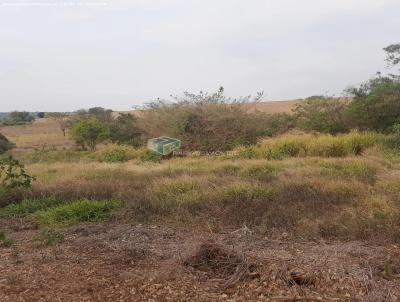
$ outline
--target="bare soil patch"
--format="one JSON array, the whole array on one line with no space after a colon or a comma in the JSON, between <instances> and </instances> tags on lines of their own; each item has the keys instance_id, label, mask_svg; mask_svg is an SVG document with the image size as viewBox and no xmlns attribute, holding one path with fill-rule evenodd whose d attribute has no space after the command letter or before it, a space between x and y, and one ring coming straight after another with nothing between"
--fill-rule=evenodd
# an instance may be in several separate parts
<instances>
[{"instance_id":1,"label":"bare soil patch","mask_svg":"<svg viewBox=\"0 0 400 302\"><path fill-rule=\"evenodd\" d=\"M399 245L379 245L363 242L297 242L282 240L274 240L249 233L230 232L210 233L158 225L96 224L74 226L57 230L65 235L66 239L51 246L38 246L33 239L41 230L14 227L15 221L2 219L1 224L7 235L16 242L11 248L0 247L0 301L397 301L400 297L400 282L396 260L400 252Z\"/></svg>"}]
</instances>

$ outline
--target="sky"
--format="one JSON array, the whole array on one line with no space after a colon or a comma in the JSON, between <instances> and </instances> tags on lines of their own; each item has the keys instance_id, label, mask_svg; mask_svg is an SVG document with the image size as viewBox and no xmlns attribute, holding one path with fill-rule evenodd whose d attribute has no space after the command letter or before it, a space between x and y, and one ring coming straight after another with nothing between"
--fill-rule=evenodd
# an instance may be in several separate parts
<instances>
[{"instance_id":1,"label":"sky","mask_svg":"<svg viewBox=\"0 0 400 302\"><path fill-rule=\"evenodd\" d=\"M341 95L343 90L351 85L357 85L380 71L386 71L384 46L400 42L400 0L163 0L0 0L0 111L22 110L33 111L69 111L97 106L119 110L125 110L157 98L164 98L184 92L215 91L222 85L228 96L239 97L263 91L265 100L282 100L304 98L313 95Z\"/></svg>"}]
</instances>

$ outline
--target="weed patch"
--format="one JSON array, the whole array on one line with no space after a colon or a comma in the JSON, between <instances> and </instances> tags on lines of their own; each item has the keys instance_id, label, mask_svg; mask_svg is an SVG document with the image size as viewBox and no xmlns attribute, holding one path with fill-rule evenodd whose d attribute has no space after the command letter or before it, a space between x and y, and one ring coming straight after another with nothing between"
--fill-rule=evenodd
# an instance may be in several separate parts
<instances>
[{"instance_id":1,"label":"weed patch","mask_svg":"<svg viewBox=\"0 0 400 302\"><path fill-rule=\"evenodd\" d=\"M176 181L171 181L161 184L157 184L155 188L152 191L152 203L156 208L166 210L198 202L201 198L202 194L200 190L200 185L196 181L188 180L174 180Z\"/></svg>"},{"instance_id":2,"label":"weed patch","mask_svg":"<svg viewBox=\"0 0 400 302\"><path fill-rule=\"evenodd\" d=\"M63 202L55 198L49 197L50 198L34 199L30 199L24 200L19 203L14 203L7 206L2 210L0 212L0 216L15 217L24 217L35 212L45 210L59 205Z\"/></svg>"},{"instance_id":3,"label":"weed patch","mask_svg":"<svg viewBox=\"0 0 400 302\"><path fill-rule=\"evenodd\" d=\"M113 209L121 207L121 202L113 201L102 201L84 200L80 200L43 211L39 211L33 214L33 218L41 225L61 225L59 224L68 225L83 222L97 222L105 220L109 218Z\"/></svg>"}]
</instances>

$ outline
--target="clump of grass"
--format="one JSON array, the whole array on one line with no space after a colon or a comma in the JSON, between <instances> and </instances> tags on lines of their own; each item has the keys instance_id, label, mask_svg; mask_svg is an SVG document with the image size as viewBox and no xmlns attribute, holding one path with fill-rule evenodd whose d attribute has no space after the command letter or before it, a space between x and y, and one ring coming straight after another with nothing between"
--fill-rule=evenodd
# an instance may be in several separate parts
<instances>
[{"instance_id":1,"label":"clump of grass","mask_svg":"<svg viewBox=\"0 0 400 302\"><path fill-rule=\"evenodd\" d=\"M380 135L372 132L351 132L353 133L335 136L325 134L323 135L312 135L308 134L298 135L285 135L275 138L267 139L262 141L256 146L243 147L237 148L235 153L237 158L265 158L271 160L279 160L288 157L318 156L323 157L342 157L352 155L360 155L366 149L373 146L379 142Z\"/></svg>"},{"instance_id":2,"label":"clump of grass","mask_svg":"<svg viewBox=\"0 0 400 302\"><path fill-rule=\"evenodd\" d=\"M200 190L200 184L193 180L179 179L178 180L168 181L164 183L156 183L152 191L152 203L156 208L166 210L175 208L180 206L185 205L191 204L200 201L202 194Z\"/></svg>"},{"instance_id":3,"label":"clump of grass","mask_svg":"<svg viewBox=\"0 0 400 302\"><path fill-rule=\"evenodd\" d=\"M225 189L221 192L223 201L228 203L235 202L239 202L244 203L259 200L267 200L274 196L274 191L270 188L257 185L243 184L236 184Z\"/></svg>"},{"instance_id":4,"label":"clump of grass","mask_svg":"<svg viewBox=\"0 0 400 302\"><path fill-rule=\"evenodd\" d=\"M14 241L8 238L7 238L6 234L2 231L0 231L0 246L7 247L9 247L13 245L14 243Z\"/></svg>"},{"instance_id":5,"label":"clump of grass","mask_svg":"<svg viewBox=\"0 0 400 302\"><path fill-rule=\"evenodd\" d=\"M226 175L226 174L230 175L234 175L238 174L241 170L241 167L238 165L230 164L226 164L228 165L223 165L213 169L213 172L217 174L219 174Z\"/></svg>"},{"instance_id":6,"label":"clump of grass","mask_svg":"<svg viewBox=\"0 0 400 302\"><path fill-rule=\"evenodd\" d=\"M371 183L376 180L377 168L369 165L362 161L316 161L315 165L321 168L321 174L340 179L344 178L347 179L354 179L362 181Z\"/></svg>"},{"instance_id":7,"label":"clump of grass","mask_svg":"<svg viewBox=\"0 0 400 302\"><path fill-rule=\"evenodd\" d=\"M148 149L146 149L142 148L144 149L139 149L138 158L140 160L144 162L148 161L153 162L160 162L161 160L161 155L155 152Z\"/></svg>"},{"instance_id":8,"label":"clump of grass","mask_svg":"<svg viewBox=\"0 0 400 302\"><path fill-rule=\"evenodd\" d=\"M62 201L53 197L47 197L49 198L33 199L27 199L17 203L10 204L0 211L0 216L15 217L24 217L35 212L48 209L60 205Z\"/></svg>"},{"instance_id":9,"label":"clump of grass","mask_svg":"<svg viewBox=\"0 0 400 302\"><path fill-rule=\"evenodd\" d=\"M83 222L97 222L105 220L110 217L112 210L113 210L121 206L121 202L109 200L103 201L98 201L88 200L80 200L56 207L34 213L33 218L41 225L68 225Z\"/></svg>"},{"instance_id":10,"label":"clump of grass","mask_svg":"<svg viewBox=\"0 0 400 302\"><path fill-rule=\"evenodd\" d=\"M46 228L47 229L43 229L37 236L35 236L34 240L39 242L45 245L50 246L58 242L63 242L65 238L63 234L57 230Z\"/></svg>"},{"instance_id":11,"label":"clump of grass","mask_svg":"<svg viewBox=\"0 0 400 302\"><path fill-rule=\"evenodd\" d=\"M220 213L218 219L235 226L240 226L244 224L249 225L259 225L264 214L273 206L275 193L271 188L259 185L244 183L235 183L216 192L214 197L216 201L212 205L217 208L214 212Z\"/></svg>"},{"instance_id":12,"label":"clump of grass","mask_svg":"<svg viewBox=\"0 0 400 302\"><path fill-rule=\"evenodd\" d=\"M255 165L243 170L242 175L242 176L264 180L269 180L276 176L281 169L274 165L268 164L262 164L260 165Z\"/></svg>"}]
</instances>

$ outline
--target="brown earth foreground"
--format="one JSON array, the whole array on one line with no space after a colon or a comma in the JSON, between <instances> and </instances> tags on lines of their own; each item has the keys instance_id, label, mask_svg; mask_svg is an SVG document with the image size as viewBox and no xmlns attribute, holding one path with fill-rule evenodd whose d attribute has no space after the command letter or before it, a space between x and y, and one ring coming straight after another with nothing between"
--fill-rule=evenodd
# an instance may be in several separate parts
<instances>
[{"instance_id":1,"label":"brown earth foreground","mask_svg":"<svg viewBox=\"0 0 400 302\"><path fill-rule=\"evenodd\" d=\"M132 225L111 223L74 226L58 230L65 235L65 240L48 247L34 239L39 232L26 220L1 218L0 225L16 243L10 247L0 247L0 301L400 301L400 247L395 245L378 245L360 242L295 242L286 240L284 233L278 241L255 235L247 228L221 233L204 233L172 227L151 225Z\"/></svg>"}]
</instances>

